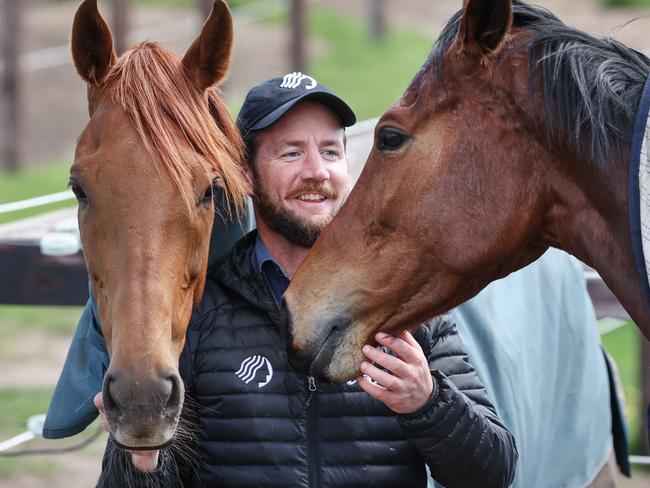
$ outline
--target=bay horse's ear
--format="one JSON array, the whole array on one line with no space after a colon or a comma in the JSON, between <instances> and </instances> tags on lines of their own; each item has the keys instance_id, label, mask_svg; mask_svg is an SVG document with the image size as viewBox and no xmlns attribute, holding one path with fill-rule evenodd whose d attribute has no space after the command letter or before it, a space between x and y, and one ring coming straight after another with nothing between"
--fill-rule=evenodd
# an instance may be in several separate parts
<instances>
[{"instance_id":1,"label":"bay horse's ear","mask_svg":"<svg viewBox=\"0 0 650 488\"><path fill-rule=\"evenodd\" d=\"M479 55L486 55L496 50L501 44L512 23L512 0L463 0L464 11L456 41L460 50L468 54Z\"/></svg>"},{"instance_id":2,"label":"bay horse's ear","mask_svg":"<svg viewBox=\"0 0 650 488\"><path fill-rule=\"evenodd\" d=\"M103 79L115 62L116 58L111 32L108 26L98 11L97 0L84 0L77 10L74 19L71 40L72 53L75 66L81 77L90 84L97 84Z\"/></svg>"},{"instance_id":3,"label":"bay horse's ear","mask_svg":"<svg viewBox=\"0 0 650 488\"><path fill-rule=\"evenodd\" d=\"M183 64L189 71L191 77L202 91L217 83L225 77L230 61L232 48L233 34L232 16L225 0L215 0L211 14L204 25L201 32L189 48L183 59Z\"/></svg>"}]
</instances>

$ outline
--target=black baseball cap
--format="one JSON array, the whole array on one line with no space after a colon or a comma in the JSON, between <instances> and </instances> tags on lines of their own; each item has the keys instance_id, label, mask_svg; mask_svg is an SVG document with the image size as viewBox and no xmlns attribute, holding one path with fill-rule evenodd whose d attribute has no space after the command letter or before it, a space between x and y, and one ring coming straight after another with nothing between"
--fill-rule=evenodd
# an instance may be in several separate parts
<instances>
[{"instance_id":1,"label":"black baseball cap","mask_svg":"<svg viewBox=\"0 0 650 488\"><path fill-rule=\"evenodd\" d=\"M295 105L299 102L307 99L317 101L325 105L333 111L340 121L343 127L353 126L357 120L353 111L345 102L326 87L318 82L312 77L299 72L293 72L280 77L274 78L255 86L249 91L239 112L236 123L242 134L267 128L277 121Z\"/></svg>"}]
</instances>

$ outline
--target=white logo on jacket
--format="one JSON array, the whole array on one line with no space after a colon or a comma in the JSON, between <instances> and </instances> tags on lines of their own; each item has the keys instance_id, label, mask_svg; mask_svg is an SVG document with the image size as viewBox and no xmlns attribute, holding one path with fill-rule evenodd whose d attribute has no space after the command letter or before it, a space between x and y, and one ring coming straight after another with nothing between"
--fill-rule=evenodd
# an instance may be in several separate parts
<instances>
[{"instance_id":1,"label":"white logo on jacket","mask_svg":"<svg viewBox=\"0 0 650 488\"><path fill-rule=\"evenodd\" d=\"M299 87L304 80L308 80L310 84L305 85L305 89L309 90L315 88L317 85L317 81L312 77L304 74L300 72L295 72L284 75L283 80L280 86L282 88L287 88L294 89Z\"/></svg>"},{"instance_id":2,"label":"white logo on jacket","mask_svg":"<svg viewBox=\"0 0 650 488\"><path fill-rule=\"evenodd\" d=\"M245 383L247 384L257 377L259 372L260 373L264 374L264 380L257 383L258 388L261 388L267 385L271 380L273 376L273 368L269 360L265 356L257 355L252 355L243 360L239 369L235 374Z\"/></svg>"}]
</instances>

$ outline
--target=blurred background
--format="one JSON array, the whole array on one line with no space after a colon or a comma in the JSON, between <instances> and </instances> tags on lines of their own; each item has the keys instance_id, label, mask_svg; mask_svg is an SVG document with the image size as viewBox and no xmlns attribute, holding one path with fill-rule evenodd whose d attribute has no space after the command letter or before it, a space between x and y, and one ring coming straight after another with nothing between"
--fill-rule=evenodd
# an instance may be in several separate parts
<instances>
[{"instance_id":1,"label":"blurred background","mask_svg":"<svg viewBox=\"0 0 650 488\"><path fill-rule=\"evenodd\" d=\"M65 277L79 279L80 253L50 261L31 249L54 214L58 222L74 216L74 201L62 193L57 202L26 209L6 203L65 192L76 140L88 119L85 84L78 77L71 62L68 41L77 0L0 0L0 442L25 431L28 417L45 412L81 310L85 290L68 286ZM222 89L234 117L249 87L263 80L292 71L306 71L350 102L361 121L378 116L394 103L425 59L441 27L462 4L461 0L230 0L235 22L234 55L229 77ZM100 0L102 14L111 24L119 51L145 39L161 41L182 55L198 31L212 4L211 0ZM93 485L98 476L105 437L101 435L87 446L69 453L35 454L9 458L0 456L0 487L85 487ZM535 2L548 8L568 24L597 35L610 34L638 50L649 51L650 0L540 0ZM650 403L650 378L641 374L643 368L650 374L648 346L631 323L612 317L600 320L603 342L618 364L624 384L633 454L647 453L640 406ZM372 121L352 132L351 159L354 174L358 174L369 149ZM22 444L18 449L64 449L92 435L90 431L67 442L37 440ZM650 479L637 467L638 478L621 486L650 486ZM26 268L38 260L48 272L33 273ZM16 287L16 275L28 274L28 285ZM76 306L51 306L57 302Z\"/></svg>"}]
</instances>

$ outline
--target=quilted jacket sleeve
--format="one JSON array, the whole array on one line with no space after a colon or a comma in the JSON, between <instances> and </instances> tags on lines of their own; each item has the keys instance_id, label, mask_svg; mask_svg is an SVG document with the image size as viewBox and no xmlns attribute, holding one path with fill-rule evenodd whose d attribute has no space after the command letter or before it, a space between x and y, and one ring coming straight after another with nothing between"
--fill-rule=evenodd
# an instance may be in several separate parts
<instances>
[{"instance_id":1,"label":"quilted jacket sleeve","mask_svg":"<svg viewBox=\"0 0 650 488\"><path fill-rule=\"evenodd\" d=\"M399 422L406 435L419 449L430 469L434 479L448 488L460 487L465 488L479 487L484 488L508 487L513 480L518 454L513 437L498 417L479 378L468 361L464 346L453 323L445 316L433 320L415 334L427 355L431 373L435 380L435 388L429 403L419 411L409 415L399 415Z\"/></svg>"}]
</instances>

